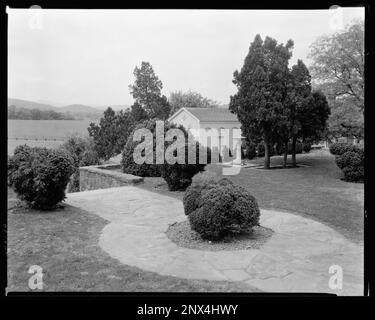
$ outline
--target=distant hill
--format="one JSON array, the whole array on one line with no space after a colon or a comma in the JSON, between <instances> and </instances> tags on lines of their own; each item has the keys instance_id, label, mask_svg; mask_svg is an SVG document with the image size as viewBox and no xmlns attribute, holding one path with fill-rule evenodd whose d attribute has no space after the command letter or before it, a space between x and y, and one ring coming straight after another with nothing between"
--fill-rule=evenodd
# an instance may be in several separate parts
<instances>
[{"instance_id":1,"label":"distant hill","mask_svg":"<svg viewBox=\"0 0 375 320\"><path fill-rule=\"evenodd\" d=\"M41 100L38 102L20 99L8 98L8 107L12 105L18 108L31 109L37 109L45 111L46 110L53 110L53 111L80 115L85 114L89 114L93 115L102 114L109 106L113 109L117 111L122 109L125 110L131 107L127 105L117 105L95 106L96 107L80 104L76 104L64 105L58 104L45 100Z\"/></svg>"},{"instance_id":2,"label":"distant hill","mask_svg":"<svg viewBox=\"0 0 375 320\"><path fill-rule=\"evenodd\" d=\"M72 104L66 106L60 107L57 109L61 112L78 113L91 113L93 114L98 113L102 113L103 111L99 109L93 107L80 104Z\"/></svg>"},{"instance_id":3,"label":"distant hill","mask_svg":"<svg viewBox=\"0 0 375 320\"><path fill-rule=\"evenodd\" d=\"M33 101L25 100L21 99L9 98L8 101L8 107L12 106L12 105L19 109L37 109L42 111L46 111L48 110L73 116L77 119L88 118L98 118L103 112L103 110L89 106L84 105L80 104L75 104L59 107L50 104L44 103L40 103Z\"/></svg>"},{"instance_id":4,"label":"distant hill","mask_svg":"<svg viewBox=\"0 0 375 320\"><path fill-rule=\"evenodd\" d=\"M16 106L17 108L32 109L37 109L45 111L46 110L50 110L57 111L58 108L49 104L35 102L26 100L9 98L8 101L8 107L12 105Z\"/></svg>"}]
</instances>

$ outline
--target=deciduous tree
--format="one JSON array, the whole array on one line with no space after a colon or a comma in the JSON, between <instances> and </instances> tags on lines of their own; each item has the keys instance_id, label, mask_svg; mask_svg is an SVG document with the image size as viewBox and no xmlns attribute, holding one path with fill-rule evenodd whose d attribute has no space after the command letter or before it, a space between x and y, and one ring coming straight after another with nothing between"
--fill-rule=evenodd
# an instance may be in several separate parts
<instances>
[{"instance_id":1,"label":"deciduous tree","mask_svg":"<svg viewBox=\"0 0 375 320\"><path fill-rule=\"evenodd\" d=\"M219 103L215 101L202 96L200 93L192 91L184 92L179 91L170 93L169 102L171 106L171 113L173 114L178 110L182 108L214 108L219 106Z\"/></svg>"},{"instance_id":2,"label":"deciduous tree","mask_svg":"<svg viewBox=\"0 0 375 320\"><path fill-rule=\"evenodd\" d=\"M318 84L324 85L335 98L339 98L346 99L351 98L353 103L363 112L364 106L364 25L363 21L351 24L344 30L331 35L321 37L314 42L311 47L310 57L313 61L311 67L311 71Z\"/></svg>"}]
</instances>

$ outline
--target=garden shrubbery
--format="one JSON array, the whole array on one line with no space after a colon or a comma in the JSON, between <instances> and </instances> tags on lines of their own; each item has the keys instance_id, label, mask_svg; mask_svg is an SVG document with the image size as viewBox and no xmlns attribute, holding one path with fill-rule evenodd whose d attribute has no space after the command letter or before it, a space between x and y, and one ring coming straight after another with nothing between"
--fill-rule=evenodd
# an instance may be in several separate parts
<instances>
[{"instance_id":1,"label":"garden shrubbery","mask_svg":"<svg viewBox=\"0 0 375 320\"><path fill-rule=\"evenodd\" d=\"M190 187L186 190L183 201L185 213L188 217L192 229L199 233L203 239L218 240L226 236L251 231L252 227L259 225L259 221L260 211L256 200L246 189L234 184L229 180L225 178L219 180L213 177L202 175L199 179L195 179Z\"/></svg>"},{"instance_id":2,"label":"garden shrubbery","mask_svg":"<svg viewBox=\"0 0 375 320\"><path fill-rule=\"evenodd\" d=\"M8 180L10 185L22 200L25 200L31 207L45 210L54 209L59 202L65 199L65 191L70 178L75 169L74 164L76 160L67 151L42 148L37 147L33 148L26 145L21 145L16 148L12 157L10 157L8 164Z\"/></svg>"},{"instance_id":3,"label":"garden shrubbery","mask_svg":"<svg viewBox=\"0 0 375 320\"><path fill-rule=\"evenodd\" d=\"M356 152L358 149L362 149L361 148L351 144L343 142L338 142L336 143L332 143L329 147L330 153L337 156L340 155L344 154L345 152L352 151Z\"/></svg>"},{"instance_id":4,"label":"garden shrubbery","mask_svg":"<svg viewBox=\"0 0 375 320\"><path fill-rule=\"evenodd\" d=\"M80 190L79 185L79 167L83 166L98 165L101 163L98 153L95 148L94 140L90 137L85 138L76 135L72 135L62 144L60 148L68 152L75 160L75 170L72 176L68 185L68 192L75 192Z\"/></svg>"},{"instance_id":5,"label":"garden shrubbery","mask_svg":"<svg viewBox=\"0 0 375 320\"><path fill-rule=\"evenodd\" d=\"M242 156L250 160L256 157L257 154L256 149L256 144L250 141L246 140L245 139L242 143Z\"/></svg>"},{"instance_id":6,"label":"garden shrubbery","mask_svg":"<svg viewBox=\"0 0 375 320\"><path fill-rule=\"evenodd\" d=\"M124 174L125 173L143 177L161 177L160 165L156 165L156 154L157 153L153 152L153 164L145 164L147 163L139 164L135 163L133 158L134 150L140 142L136 141L133 141L133 136L135 131L139 129L144 128L150 130L154 135L153 139L155 140L155 121L149 120L150 121L145 121L137 125L129 136L124 149L122 153L122 158L121 163Z\"/></svg>"},{"instance_id":7,"label":"garden shrubbery","mask_svg":"<svg viewBox=\"0 0 375 320\"><path fill-rule=\"evenodd\" d=\"M312 145L312 144L308 142L304 142L303 145L302 150L303 148L303 152L308 153L311 151Z\"/></svg>"},{"instance_id":8,"label":"garden shrubbery","mask_svg":"<svg viewBox=\"0 0 375 320\"><path fill-rule=\"evenodd\" d=\"M363 149L357 148L350 151L348 151L340 155L336 155L336 162L337 166L341 169L345 176L345 180L351 182L358 182L363 181L364 177L364 153Z\"/></svg>"},{"instance_id":9,"label":"garden shrubbery","mask_svg":"<svg viewBox=\"0 0 375 320\"><path fill-rule=\"evenodd\" d=\"M171 164L165 159L163 164L156 164L156 120L148 120L138 125L135 129L136 130L143 128L150 130L153 134L153 164L148 164L144 163L140 164L135 163L133 156L135 148L142 142L133 141L133 137L134 131L129 137L123 152L122 165L124 172L140 176L146 176L150 177L157 176L162 176L167 183L169 190L173 191L178 190L184 190L191 184L192 178L195 174L204 170L205 164L199 164L199 154L202 152L207 152L207 163L210 163L211 159L211 153L209 148L203 148L200 144L193 140L192 148L196 148L196 155L195 164L190 164L188 150L189 148L188 133L182 126L178 126L167 122L164 123L164 136L167 131L174 128L179 129L183 132L185 140L184 144L185 152L185 156L184 163L177 163ZM163 154L176 140L171 141L164 141L164 147ZM174 150L172 157L177 156L177 150ZM141 155L144 156L145 149Z\"/></svg>"},{"instance_id":10,"label":"garden shrubbery","mask_svg":"<svg viewBox=\"0 0 375 320\"><path fill-rule=\"evenodd\" d=\"M265 155L265 149L264 142L260 142L262 143L258 143L256 149L257 157L264 157ZM273 156L275 153L274 147L271 144L269 147L269 152L270 156Z\"/></svg>"},{"instance_id":11,"label":"garden shrubbery","mask_svg":"<svg viewBox=\"0 0 375 320\"><path fill-rule=\"evenodd\" d=\"M358 182L363 181L364 177L364 152L363 148L347 143L340 142L331 144L329 148L331 153L331 154L335 155L336 165L341 169L344 174L345 180L351 182Z\"/></svg>"}]
</instances>

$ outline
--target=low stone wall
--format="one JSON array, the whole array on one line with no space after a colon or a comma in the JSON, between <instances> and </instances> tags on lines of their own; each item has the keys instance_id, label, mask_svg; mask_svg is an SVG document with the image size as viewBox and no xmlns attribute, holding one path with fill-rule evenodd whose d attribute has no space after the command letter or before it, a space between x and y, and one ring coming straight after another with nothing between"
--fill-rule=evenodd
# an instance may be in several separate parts
<instances>
[{"instance_id":1,"label":"low stone wall","mask_svg":"<svg viewBox=\"0 0 375 320\"><path fill-rule=\"evenodd\" d=\"M144 178L128 174L126 174L119 171L114 171L109 169L120 169L120 165L116 164L110 164L106 165L79 167L80 175L80 191L101 189L129 185L133 185L138 183L143 182Z\"/></svg>"}]
</instances>

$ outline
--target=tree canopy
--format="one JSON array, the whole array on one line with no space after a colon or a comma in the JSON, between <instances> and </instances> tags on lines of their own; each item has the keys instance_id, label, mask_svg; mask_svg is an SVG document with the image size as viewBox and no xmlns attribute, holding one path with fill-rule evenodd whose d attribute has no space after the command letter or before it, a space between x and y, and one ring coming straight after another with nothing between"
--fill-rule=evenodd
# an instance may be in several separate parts
<instances>
[{"instance_id":1,"label":"tree canopy","mask_svg":"<svg viewBox=\"0 0 375 320\"><path fill-rule=\"evenodd\" d=\"M167 119L170 112L170 106L166 97L161 95L161 91L163 87L162 82L155 73L152 66L149 62L142 62L140 67L135 67L134 73L135 79L134 84L129 86L130 91L136 103L144 109L147 113L149 118Z\"/></svg>"},{"instance_id":2,"label":"tree canopy","mask_svg":"<svg viewBox=\"0 0 375 320\"><path fill-rule=\"evenodd\" d=\"M219 103L213 100L207 98L201 95L200 93L192 91L185 92L179 91L170 93L169 102L171 106L171 114L175 113L178 110L182 108L214 108L219 106Z\"/></svg>"},{"instance_id":3,"label":"tree canopy","mask_svg":"<svg viewBox=\"0 0 375 320\"><path fill-rule=\"evenodd\" d=\"M314 42L311 47L311 51L309 56L312 60L311 71L315 80L313 84L315 88L319 89L327 96L330 107L332 111L329 121L327 133L327 138L350 137L361 139L364 135L364 56L364 25L363 21L357 21L348 26L340 32L327 36L321 37Z\"/></svg>"},{"instance_id":4,"label":"tree canopy","mask_svg":"<svg viewBox=\"0 0 375 320\"><path fill-rule=\"evenodd\" d=\"M284 166L286 166L289 140L291 140L292 165L296 165L296 146L297 140L311 141L319 139L326 128L328 116L330 112L325 95L319 91L312 92L311 77L308 69L301 59L289 69L288 64L292 54L293 41L289 40L286 45L278 44L276 40L266 36L264 42L258 34L251 45L243 66L240 72L234 71L234 81L239 91L231 99L229 109L236 114L242 125L243 134L251 141L258 143L263 141L265 152L265 169L270 167L270 147L276 143L282 145L284 152Z\"/></svg>"},{"instance_id":5,"label":"tree canopy","mask_svg":"<svg viewBox=\"0 0 375 320\"><path fill-rule=\"evenodd\" d=\"M336 98L348 99L362 111L364 107L364 25L363 20L350 25L344 30L331 35L323 36L316 40L312 45L309 57L313 60L311 67L312 74L316 80L317 84L323 84L327 94L331 94Z\"/></svg>"},{"instance_id":6,"label":"tree canopy","mask_svg":"<svg viewBox=\"0 0 375 320\"><path fill-rule=\"evenodd\" d=\"M229 108L233 113L237 114L238 118L242 125L242 129L245 135L249 137L262 138L265 145L265 168L269 168L270 164L269 144L271 143L275 128L279 122L284 119L283 110L287 97L289 73L288 62L292 55L293 41L289 40L286 45L278 44L276 40L266 36L264 42L258 34L251 44L242 69L234 72L234 76L233 83L237 86L238 92L230 98Z\"/></svg>"},{"instance_id":7,"label":"tree canopy","mask_svg":"<svg viewBox=\"0 0 375 320\"><path fill-rule=\"evenodd\" d=\"M67 113L63 113L52 110L29 109L25 108L19 108L13 105L8 107L8 119L31 120L76 120L73 116Z\"/></svg>"}]
</instances>

